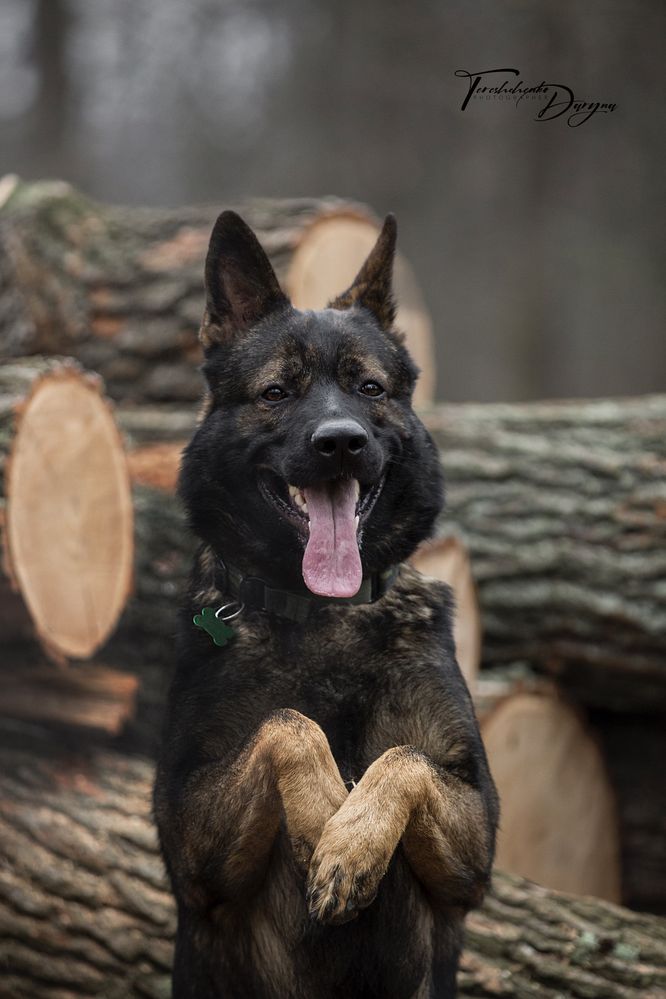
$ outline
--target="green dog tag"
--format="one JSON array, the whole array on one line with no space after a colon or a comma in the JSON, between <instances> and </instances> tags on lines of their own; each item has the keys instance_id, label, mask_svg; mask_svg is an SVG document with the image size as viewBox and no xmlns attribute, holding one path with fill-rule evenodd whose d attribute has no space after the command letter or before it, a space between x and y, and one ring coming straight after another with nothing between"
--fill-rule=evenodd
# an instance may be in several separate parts
<instances>
[{"instance_id":1,"label":"green dog tag","mask_svg":"<svg viewBox=\"0 0 666 999\"><path fill-rule=\"evenodd\" d=\"M202 609L201 613L194 616L193 621L194 625L207 632L213 640L214 644L221 647L225 646L234 635L234 629L228 625L225 621L217 617L214 608L207 607Z\"/></svg>"}]
</instances>

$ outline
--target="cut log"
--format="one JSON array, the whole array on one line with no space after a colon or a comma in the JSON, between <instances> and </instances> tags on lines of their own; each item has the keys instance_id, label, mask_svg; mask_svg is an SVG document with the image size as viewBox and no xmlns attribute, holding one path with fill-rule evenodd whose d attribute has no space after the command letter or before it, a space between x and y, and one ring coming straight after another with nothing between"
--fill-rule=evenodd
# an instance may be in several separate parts
<instances>
[{"instance_id":1,"label":"cut log","mask_svg":"<svg viewBox=\"0 0 666 999\"><path fill-rule=\"evenodd\" d=\"M166 664L172 661L177 623L176 616L184 595L188 576L192 566L196 545L195 539L186 529L180 504L175 496L162 490L137 486L133 492L135 524L135 567L136 575L134 591L114 633L104 649L105 658L114 663L124 662L127 656L129 664L156 661Z\"/></svg>"},{"instance_id":2,"label":"cut log","mask_svg":"<svg viewBox=\"0 0 666 999\"><path fill-rule=\"evenodd\" d=\"M135 485L148 487L170 493L175 493L177 485L179 466L182 452L185 442L146 445L132 449L128 453L128 464L131 480Z\"/></svg>"},{"instance_id":3,"label":"cut log","mask_svg":"<svg viewBox=\"0 0 666 999\"><path fill-rule=\"evenodd\" d=\"M536 673L523 663L519 663L481 671L476 681L474 701L477 717L482 724L487 717L509 698L518 694L532 694L548 697L558 697L558 689L556 683L540 674Z\"/></svg>"},{"instance_id":4,"label":"cut log","mask_svg":"<svg viewBox=\"0 0 666 999\"><path fill-rule=\"evenodd\" d=\"M556 697L517 693L502 702L482 721L482 736L501 801L501 817L496 862L500 868L524 876L544 886L580 895L592 895L612 901L620 901L620 879L618 822L614 796L599 747L583 720L572 707Z\"/></svg>"},{"instance_id":5,"label":"cut log","mask_svg":"<svg viewBox=\"0 0 666 999\"><path fill-rule=\"evenodd\" d=\"M603 901L557 893L510 875L495 872L493 888L482 909L468 915L466 927L466 946L462 956L458 982L460 996L512 999L622 999L632 996L636 999L663 999L666 988L666 920L635 913Z\"/></svg>"},{"instance_id":6,"label":"cut log","mask_svg":"<svg viewBox=\"0 0 666 999\"><path fill-rule=\"evenodd\" d=\"M181 406L165 404L120 405L116 407L116 417L120 428L126 436L130 447L135 448L161 443L177 444L183 446L189 441L196 428L200 403L190 403Z\"/></svg>"},{"instance_id":7,"label":"cut log","mask_svg":"<svg viewBox=\"0 0 666 999\"><path fill-rule=\"evenodd\" d=\"M85 374L74 362L36 357L0 363L0 461L5 580L0 625L4 642L34 634L48 653L61 662L65 657L86 658L92 655L109 636L127 600L132 581L133 523L130 484L123 446L110 409L102 395L99 379Z\"/></svg>"},{"instance_id":8,"label":"cut log","mask_svg":"<svg viewBox=\"0 0 666 999\"><path fill-rule=\"evenodd\" d=\"M666 711L666 395L635 399L505 405L443 405L425 415L440 450L447 484L448 510L441 523L441 533L459 532L470 552L482 615L484 634L483 663L489 667L522 660L558 680L572 697L587 704L621 710Z\"/></svg>"},{"instance_id":9,"label":"cut log","mask_svg":"<svg viewBox=\"0 0 666 999\"><path fill-rule=\"evenodd\" d=\"M18 999L69 999L76 997L164 999L169 993L169 970L174 929L174 906L165 882L150 814L152 766L143 760L101 752L64 756L36 752L34 748L3 748L0 752L0 955L3 994ZM552 893L520 879L497 873L493 890L482 909L468 916L467 939L459 979L461 996L560 999L571 995L595 999L656 999L666 989L666 922L660 918L636 914L607 903Z\"/></svg>"},{"instance_id":10,"label":"cut log","mask_svg":"<svg viewBox=\"0 0 666 999\"><path fill-rule=\"evenodd\" d=\"M447 583L452 589L454 600L454 638L458 662L471 693L475 692L481 657L482 624L468 551L460 539L453 535L422 544L410 561L423 574Z\"/></svg>"},{"instance_id":11,"label":"cut log","mask_svg":"<svg viewBox=\"0 0 666 999\"><path fill-rule=\"evenodd\" d=\"M176 488L182 451L192 436L196 427L199 406L192 405L188 406L120 406L117 411L118 422L126 437L128 452L128 461L132 482L136 485L149 487L167 492L174 492Z\"/></svg>"},{"instance_id":12,"label":"cut log","mask_svg":"<svg viewBox=\"0 0 666 999\"><path fill-rule=\"evenodd\" d=\"M0 712L4 718L14 718L64 727L76 727L98 730L117 737L134 714L139 681L137 676L96 663L68 664L63 668L54 668L53 664L35 665L33 657L23 649L11 655L5 650L0 671Z\"/></svg>"},{"instance_id":13,"label":"cut log","mask_svg":"<svg viewBox=\"0 0 666 999\"><path fill-rule=\"evenodd\" d=\"M2 354L58 353L72 355L104 377L108 392L115 400L197 400L203 381L197 367L201 359L197 336L203 309L203 263L209 236L220 206L161 210L100 206L61 182L28 184L17 180L7 193L0 214L0 312L5 330ZM280 278L293 295L296 306L323 307L329 297L344 290L350 273L379 229L376 217L366 207L331 197L318 199L257 200L234 206L257 232ZM414 277L402 256L396 267L397 294L403 300L399 321L425 374L419 390L422 403L432 398L434 367L430 321ZM332 264L343 285L328 286L318 273Z\"/></svg>"}]
</instances>

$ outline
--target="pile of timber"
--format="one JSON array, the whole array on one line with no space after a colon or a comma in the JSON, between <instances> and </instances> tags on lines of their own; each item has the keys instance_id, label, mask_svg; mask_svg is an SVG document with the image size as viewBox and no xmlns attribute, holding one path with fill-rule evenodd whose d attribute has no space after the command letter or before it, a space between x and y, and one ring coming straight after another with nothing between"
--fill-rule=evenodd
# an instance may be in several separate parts
<instances>
[{"instance_id":1,"label":"pile of timber","mask_svg":"<svg viewBox=\"0 0 666 999\"><path fill-rule=\"evenodd\" d=\"M170 994L169 975L175 920L173 901L165 882L150 811L153 765L143 759L100 750L54 755L49 744L43 753L34 744L0 748L0 961L3 993L19 999L64 999L69 996L163 999ZM666 922L658 917L637 914L602 901L551 892L525 881L497 873L492 891L482 909L470 915L459 977L460 996L556 999L565 995L597 999L655 999L666 990Z\"/></svg>"},{"instance_id":2,"label":"pile of timber","mask_svg":"<svg viewBox=\"0 0 666 999\"><path fill-rule=\"evenodd\" d=\"M62 182L25 183L8 176L0 185L0 299L2 303L3 353L20 356L36 353L73 355L85 366L101 374L113 400L141 402L196 401L200 395L198 332L202 313L203 263L211 229L220 206L203 206L170 210L110 207L96 203ZM331 197L318 199L259 199L233 206L256 231L286 292L297 308L321 308L348 287L378 235L379 219L365 206ZM407 261L400 254L396 260L395 283L399 307L397 320L423 373L417 392L421 403L432 399L435 379L432 327L417 281Z\"/></svg>"},{"instance_id":3,"label":"pile of timber","mask_svg":"<svg viewBox=\"0 0 666 999\"><path fill-rule=\"evenodd\" d=\"M146 813L151 767L128 752L154 752L173 660L176 611L193 552L175 493L180 453L196 424L200 383L196 331L202 306L202 260L215 209L141 210L100 207L63 184L27 184L0 183L0 524L4 553L0 583L0 729L0 857L0 921L8 943L1 953L16 995L165 995L173 917ZM414 557L419 570L449 582L457 596L456 643L504 806L497 858L501 867L560 890L666 913L666 790L661 776L666 705L666 396L638 400L426 407L422 414L441 451L448 487L448 508L435 538ZM461 979L462 995L656 995L662 979L656 943L663 925L595 902L558 896L501 876L482 913L471 917ZM334 199L250 202L238 208L258 231L285 286L300 307L320 307L349 281L378 231L371 211ZM430 400L435 373L428 317L407 263L397 266L402 325L425 373L419 403ZM45 747L15 748L13 738L29 730L89 748L51 760ZM100 733L113 737L114 753L99 754ZM80 365L102 372L115 406L106 400L101 379Z\"/></svg>"}]
</instances>

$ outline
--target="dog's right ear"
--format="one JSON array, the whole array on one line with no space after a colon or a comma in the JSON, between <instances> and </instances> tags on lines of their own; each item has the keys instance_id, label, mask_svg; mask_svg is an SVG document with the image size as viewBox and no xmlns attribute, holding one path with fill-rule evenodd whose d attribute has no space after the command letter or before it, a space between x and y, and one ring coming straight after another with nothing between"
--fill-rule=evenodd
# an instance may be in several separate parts
<instances>
[{"instance_id":1,"label":"dog's right ear","mask_svg":"<svg viewBox=\"0 0 666 999\"><path fill-rule=\"evenodd\" d=\"M200 333L200 340L205 350L218 343L227 342L236 334L251 327L275 309L288 303L266 254L254 233L238 214L232 211L225 211L218 217L211 235L205 266L206 310Z\"/></svg>"}]
</instances>

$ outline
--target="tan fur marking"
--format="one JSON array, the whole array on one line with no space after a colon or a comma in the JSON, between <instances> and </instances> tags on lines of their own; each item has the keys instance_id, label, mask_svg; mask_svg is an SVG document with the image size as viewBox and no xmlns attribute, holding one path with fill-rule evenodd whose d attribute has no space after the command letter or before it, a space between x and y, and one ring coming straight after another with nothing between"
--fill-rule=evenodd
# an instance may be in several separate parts
<instances>
[{"instance_id":1,"label":"tan fur marking","mask_svg":"<svg viewBox=\"0 0 666 999\"><path fill-rule=\"evenodd\" d=\"M317 724L296 711L290 710L280 714L286 718L271 727L266 734L269 750L284 811L287 827L297 859L306 866L326 823L346 799L348 793L331 752L326 736Z\"/></svg>"},{"instance_id":2,"label":"tan fur marking","mask_svg":"<svg viewBox=\"0 0 666 999\"><path fill-rule=\"evenodd\" d=\"M266 906L262 906L253 916L251 921L252 933L252 957L253 965L263 976L268 987L277 995L289 995L297 974L293 960L285 947L285 924L280 920L279 915ZM289 913L289 924L293 922L293 913Z\"/></svg>"},{"instance_id":3,"label":"tan fur marking","mask_svg":"<svg viewBox=\"0 0 666 999\"><path fill-rule=\"evenodd\" d=\"M205 310L199 333L199 339L204 352L216 344L222 343L231 339L231 332L223 330L218 323L213 322L209 314L208 310Z\"/></svg>"},{"instance_id":4,"label":"tan fur marking","mask_svg":"<svg viewBox=\"0 0 666 999\"><path fill-rule=\"evenodd\" d=\"M271 848L283 813L296 859L306 870L315 846L325 825L347 797L347 791L334 760L325 735L317 724L294 710L283 710L272 715L261 725L254 740L240 755L231 767L215 764L198 774L197 779L186 789L187 805L183 812L183 821L196 823L196 828L182 830L182 867L194 884L199 871L206 870L208 878L214 873L210 860L219 858L225 884L240 895L259 886L265 876ZM189 901L193 905L204 904L206 890L215 890L211 884L199 887ZM233 842L219 843L220 828L233 830ZM219 817L219 808L224 808L224 822Z\"/></svg>"},{"instance_id":5,"label":"tan fur marking","mask_svg":"<svg viewBox=\"0 0 666 999\"><path fill-rule=\"evenodd\" d=\"M455 892L481 876L485 851L483 846L477 846L479 829L484 827L480 798L477 792L453 778L445 786L425 758L410 747L393 747L372 764L337 813L327 822L312 859L309 874L309 895L312 914L324 922L337 923L346 921L372 902L395 850L403 835L406 855L415 873L434 896L450 906L476 904L484 888L475 883L470 897L458 899Z\"/></svg>"},{"instance_id":6,"label":"tan fur marking","mask_svg":"<svg viewBox=\"0 0 666 999\"><path fill-rule=\"evenodd\" d=\"M284 366L282 359L271 361L254 373L248 384L248 394L251 396L260 394L264 390L272 384L276 384L280 385L285 375Z\"/></svg>"},{"instance_id":7,"label":"tan fur marking","mask_svg":"<svg viewBox=\"0 0 666 999\"><path fill-rule=\"evenodd\" d=\"M338 374L341 381L352 381L356 383L360 381L377 381L384 387L389 387L389 375L375 357L366 354L354 346L350 346L341 354L338 369Z\"/></svg>"},{"instance_id":8,"label":"tan fur marking","mask_svg":"<svg viewBox=\"0 0 666 999\"><path fill-rule=\"evenodd\" d=\"M195 602L203 607L213 604L219 604L223 596L214 584L215 576L215 556L213 552L209 547L205 547L201 552L199 556L199 565L202 581L202 586L194 595Z\"/></svg>"}]
</instances>

